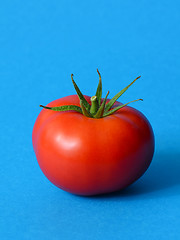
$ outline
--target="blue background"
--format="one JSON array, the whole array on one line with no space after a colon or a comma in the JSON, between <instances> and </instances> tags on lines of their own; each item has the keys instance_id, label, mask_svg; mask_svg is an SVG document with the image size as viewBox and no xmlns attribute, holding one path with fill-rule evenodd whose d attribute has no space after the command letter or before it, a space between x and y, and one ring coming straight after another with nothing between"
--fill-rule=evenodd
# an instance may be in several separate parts
<instances>
[{"instance_id":1,"label":"blue background","mask_svg":"<svg viewBox=\"0 0 180 240\"><path fill-rule=\"evenodd\" d=\"M1 135L0 166L0 239L15 239L22 240L41 239L45 240L68 239L78 240L85 239L180 239L180 151L179 147L180 133L179 119L180 115L179 105L180 57L180 31L179 27L180 19L180 5L178 0L148 1L143 0L109 1L73 1L65 0L37 1L7 0L0 3L0 112ZM103 97L109 89L111 97L138 76L142 76L121 98L122 103L143 97L144 102L138 102L131 105L144 113L150 121L154 129L156 142L156 151L151 165L145 175L129 188L119 193L102 196L90 197L81 197L69 194L55 187L45 178L38 165L33 151L31 137L33 125L40 111L39 104L46 104L55 99L75 93L69 75L74 72L74 78L84 94L94 95L98 79L96 68L100 70L103 82Z\"/></svg>"}]
</instances>

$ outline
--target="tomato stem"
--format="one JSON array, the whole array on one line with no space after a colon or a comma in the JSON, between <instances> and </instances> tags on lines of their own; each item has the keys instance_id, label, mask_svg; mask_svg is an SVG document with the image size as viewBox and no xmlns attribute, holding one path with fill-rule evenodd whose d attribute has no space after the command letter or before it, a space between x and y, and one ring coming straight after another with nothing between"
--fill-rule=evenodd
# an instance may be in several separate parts
<instances>
[{"instance_id":1,"label":"tomato stem","mask_svg":"<svg viewBox=\"0 0 180 240\"><path fill-rule=\"evenodd\" d=\"M98 110L99 106L97 96L92 96L90 100L91 100L91 105L90 112L92 115L96 114L96 113Z\"/></svg>"}]
</instances>

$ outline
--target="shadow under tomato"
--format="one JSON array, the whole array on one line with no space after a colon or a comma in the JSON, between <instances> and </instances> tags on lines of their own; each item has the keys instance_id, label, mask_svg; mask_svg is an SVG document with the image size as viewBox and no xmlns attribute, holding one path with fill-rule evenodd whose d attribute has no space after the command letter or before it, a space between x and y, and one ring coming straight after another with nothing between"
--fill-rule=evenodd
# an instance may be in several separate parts
<instances>
[{"instance_id":1,"label":"shadow under tomato","mask_svg":"<svg viewBox=\"0 0 180 240\"><path fill-rule=\"evenodd\" d=\"M163 153L156 153L150 166L146 173L136 182L127 188L120 191L108 194L105 194L94 196L94 198L108 198L115 197L124 198L122 197L131 198L141 195L154 194L161 191L163 196L164 191L168 194L172 194L172 191L170 191L173 187L180 186L180 152L175 153L171 152L167 153L165 152L161 152ZM175 193L178 194L178 192ZM179 193L180 195L180 190Z\"/></svg>"}]
</instances>

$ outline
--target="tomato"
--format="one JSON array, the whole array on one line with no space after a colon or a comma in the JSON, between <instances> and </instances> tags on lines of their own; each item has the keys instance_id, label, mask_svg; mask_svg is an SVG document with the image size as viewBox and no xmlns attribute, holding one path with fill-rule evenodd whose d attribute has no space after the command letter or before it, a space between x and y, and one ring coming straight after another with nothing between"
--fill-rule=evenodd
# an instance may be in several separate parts
<instances>
[{"instance_id":1,"label":"tomato","mask_svg":"<svg viewBox=\"0 0 180 240\"><path fill-rule=\"evenodd\" d=\"M102 94L102 85L101 76L98 70L99 78L99 82L95 96L91 97L83 95L76 84L71 74L71 76L77 95L73 95L61 98L54 101L45 106L39 105L43 108L38 117L34 125L32 137L33 147L40 167L45 175L53 184L62 189L71 193L82 195L94 195L112 192L120 190L131 184L143 175L149 166L152 160L154 151L154 135L151 125L143 114L134 108L127 106L128 104L143 99L138 99L125 104L116 101L140 76L118 93L110 100L107 99L108 93L104 99L101 98Z\"/></svg>"},{"instance_id":2,"label":"tomato","mask_svg":"<svg viewBox=\"0 0 180 240\"><path fill-rule=\"evenodd\" d=\"M154 151L154 135L150 124L144 115L137 110L129 106L125 106L111 115L101 118L89 118L78 112L72 111L59 112L42 109L34 125L32 138L34 150L40 167L44 174L53 184L62 189L71 193L82 195L93 195L112 192L120 190L131 184L144 174L151 162ZM47 105L50 107L72 105L80 106L78 95L72 95L55 100ZM89 96L84 96L88 103L91 103ZM116 101L115 106L123 105Z\"/></svg>"}]
</instances>

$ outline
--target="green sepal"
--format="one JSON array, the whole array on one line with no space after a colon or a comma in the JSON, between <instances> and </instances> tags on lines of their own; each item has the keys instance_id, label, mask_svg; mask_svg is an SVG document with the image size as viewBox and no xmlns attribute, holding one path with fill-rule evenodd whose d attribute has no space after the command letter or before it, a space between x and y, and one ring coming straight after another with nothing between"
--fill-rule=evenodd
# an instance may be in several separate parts
<instances>
[{"instance_id":1,"label":"green sepal","mask_svg":"<svg viewBox=\"0 0 180 240\"><path fill-rule=\"evenodd\" d=\"M101 102L102 92L102 82L100 73L97 68L97 72L99 76L99 82L96 93L97 99L100 107Z\"/></svg>"},{"instance_id":2,"label":"green sepal","mask_svg":"<svg viewBox=\"0 0 180 240\"><path fill-rule=\"evenodd\" d=\"M120 106L116 107L109 111L104 113L103 116L104 117L108 116L114 113L120 109L124 107L133 102L139 101L139 100L143 101L143 99L136 99L138 100L134 100Z\"/></svg>"},{"instance_id":3,"label":"green sepal","mask_svg":"<svg viewBox=\"0 0 180 240\"><path fill-rule=\"evenodd\" d=\"M101 105L102 98L101 100L102 94L102 85L101 76L97 68L97 71L99 75L99 83L97 88L96 95L91 98L91 106L88 102L84 97L74 80L73 78L73 74L71 74L71 78L75 89L79 98L80 102L80 107L75 105L67 105L55 107L50 107L41 105L39 106L49 110L58 111L68 111L72 110L80 113L87 117L92 118L100 118L108 116L114 113L120 109L133 102L135 102L143 99L138 99L127 103L117 107L112 108L117 99L131 86L135 81L141 77L141 76L138 77L126 87L118 93L106 104L107 96L108 98L109 90Z\"/></svg>"},{"instance_id":4,"label":"green sepal","mask_svg":"<svg viewBox=\"0 0 180 240\"><path fill-rule=\"evenodd\" d=\"M41 105L40 106L40 107L44 107L43 108L55 111L66 111L73 110L77 112L82 113L82 111L80 107L75 105L67 105L55 107L49 107Z\"/></svg>"},{"instance_id":5,"label":"green sepal","mask_svg":"<svg viewBox=\"0 0 180 240\"><path fill-rule=\"evenodd\" d=\"M109 94L109 90L107 94L106 95L106 96L103 101L100 107L97 112L93 117L95 118L99 118L103 117L105 106L107 98Z\"/></svg>"},{"instance_id":6,"label":"green sepal","mask_svg":"<svg viewBox=\"0 0 180 240\"><path fill-rule=\"evenodd\" d=\"M73 74L71 74L71 78L75 89L79 98L83 103L84 107L89 111L90 109L90 105L84 97L80 90L75 82L73 78Z\"/></svg>"},{"instance_id":7,"label":"green sepal","mask_svg":"<svg viewBox=\"0 0 180 240\"><path fill-rule=\"evenodd\" d=\"M123 89L118 93L107 103L105 108L105 112L109 112L108 111L113 105L120 96L132 85L135 81L141 77L140 75L139 77L138 77L126 87Z\"/></svg>"},{"instance_id":8,"label":"green sepal","mask_svg":"<svg viewBox=\"0 0 180 240\"><path fill-rule=\"evenodd\" d=\"M84 116L92 118L92 115L85 107L82 100L80 100L80 104L82 112Z\"/></svg>"}]
</instances>

